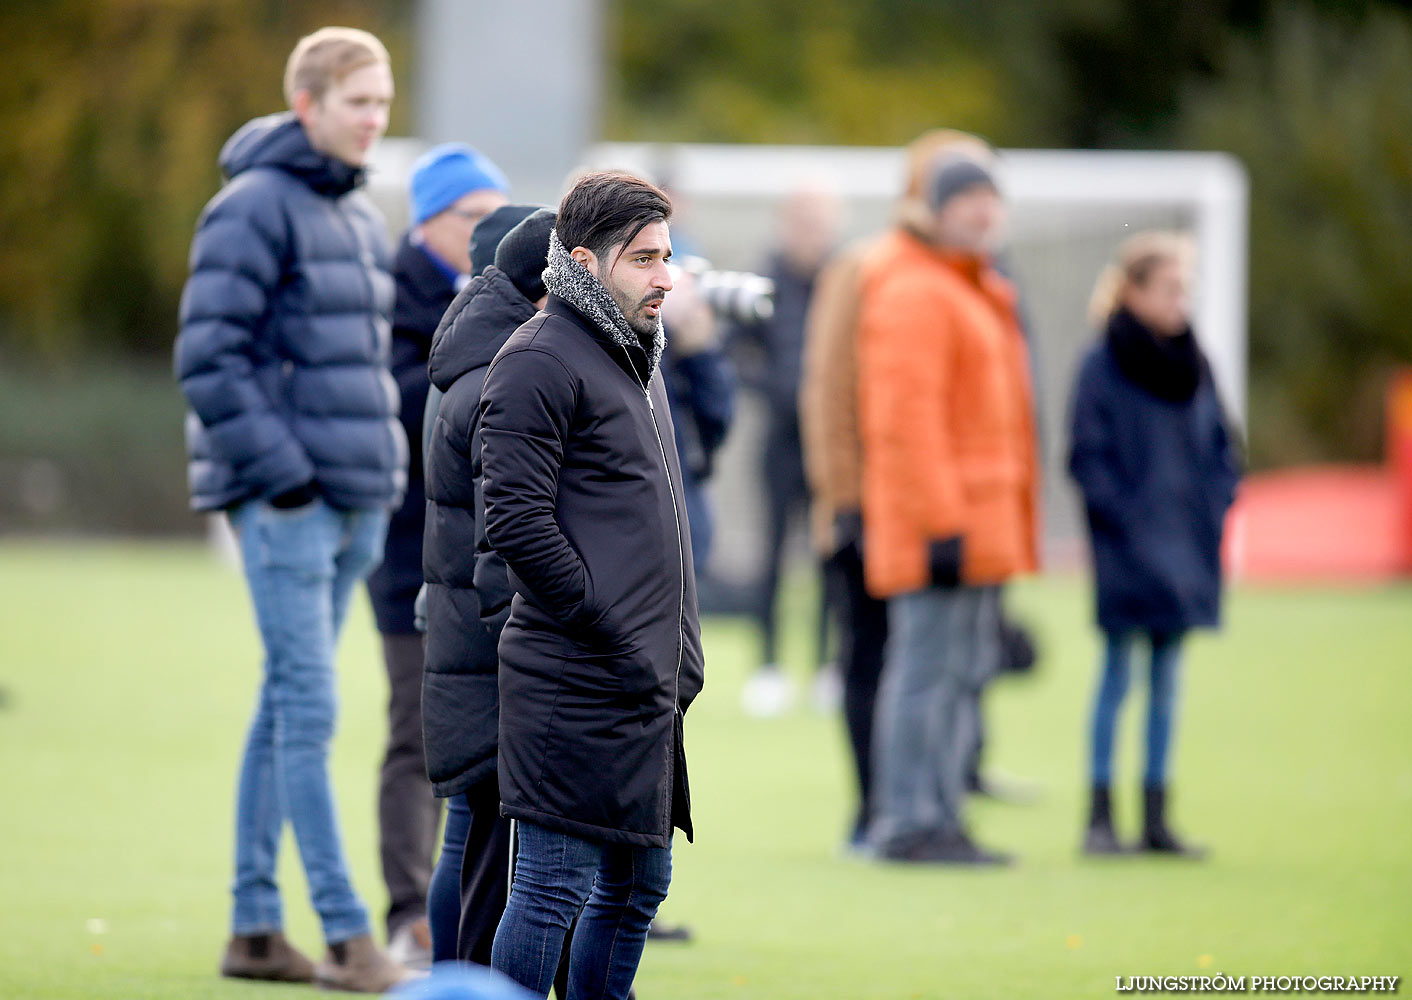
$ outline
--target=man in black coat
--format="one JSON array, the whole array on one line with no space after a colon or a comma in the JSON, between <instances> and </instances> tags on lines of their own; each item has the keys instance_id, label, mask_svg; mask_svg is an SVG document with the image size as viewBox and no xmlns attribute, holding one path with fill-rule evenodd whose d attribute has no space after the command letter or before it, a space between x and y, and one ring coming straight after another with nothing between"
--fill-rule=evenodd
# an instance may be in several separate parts
<instances>
[{"instance_id":1,"label":"man in black coat","mask_svg":"<svg viewBox=\"0 0 1412 1000\"><path fill-rule=\"evenodd\" d=\"M546 268L547 306L512 335L489 368L481 404L481 453L487 539L508 566L514 596L499 645L499 781L503 812L516 821L516 868L509 901L495 938L491 965L542 996L547 995L565 933L578 914L569 970L570 994L620 999L629 995L648 927L670 883L672 828L692 834L681 720L701 687L703 673L688 522L668 402L658 365L665 344L660 305L673 284L668 271L670 202L657 188L629 174L599 173L582 178L560 203Z\"/></svg>"},{"instance_id":2,"label":"man in black coat","mask_svg":"<svg viewBox=\"0 0 1412 1000\"><path fill-rule=\"evenodd\" d=\"M393 374L401 397L401 421L411 448L406 500L390 519L383 563L368 579L368 589L381 638L389 685L388 738L381 769L379 793L379 833L382 870L389 898L386 923L390 954L404 963L423 967L431 962L427 899L440 808L425 774L420 703L423 661L422 640L415 627L413 605L422 583L422 542L425 502L420 444L428 388L427 363L434 332L471 269L468 245L477 221L506 202L507 179L486 157L464 144L452 143L432 148L414 163L410 187L411 227L403 237L393 265L396 293L391 349Z\"/></svg>"}]
</instances>

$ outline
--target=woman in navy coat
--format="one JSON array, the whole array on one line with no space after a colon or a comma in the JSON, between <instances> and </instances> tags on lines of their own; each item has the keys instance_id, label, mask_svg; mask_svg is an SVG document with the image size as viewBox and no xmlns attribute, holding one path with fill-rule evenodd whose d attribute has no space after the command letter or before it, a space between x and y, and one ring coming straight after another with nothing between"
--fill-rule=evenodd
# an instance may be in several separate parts
<instances>
[{"instance_id":1,"label":"woman in navy coat","mask_svg":"<svg viewBox=\"0 0 1412 1000\"><path fill-rule=\"evenodd\" d=\"M1182 640L1188 629L1218 626L1222 578L1220 555L1223 522L1239 478L1239 465L1210 370L1190 328L1187 295L1187 243L1175 234L1147 232L1127 240L1095 289L1093 316L1104 332L1082 362L1074 394L1069 468L1083 495L1091 539L1097 591L1097 622L1105 637L1105 655L1092 718L1091 809L1083 851L1093 854L1121 853L1110 815L1111 756L1116 718L1126 692L1132 650L1141 637L1151 648L1142 850L1197 856L1203 852L1183 843L1165 824L1169 754L1174 720Z\"/></svg>"}]
</instances>

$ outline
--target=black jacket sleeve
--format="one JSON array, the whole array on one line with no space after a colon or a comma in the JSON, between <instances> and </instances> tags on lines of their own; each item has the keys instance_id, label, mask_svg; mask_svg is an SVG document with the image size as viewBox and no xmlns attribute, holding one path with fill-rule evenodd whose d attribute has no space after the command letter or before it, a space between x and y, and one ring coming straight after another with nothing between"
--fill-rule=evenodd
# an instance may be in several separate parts
<instances>
[{"instance_id":1,"label":"black jacket sleeve","mask_svg":"<svg viewBox=\"0 0 1412 1000\"><path fill-rule=\"evenodd\" d=\"M463 376L476 390L473 411L476 415L469 439L474 525L474 547L472 585L477 597L481 622L496 642L508 618L513 594L509 584L505 562L490 544L486 536L485 509L481 447L482 436L479 415L485 375L484 368L477 368Z\"/></svg>"},{"instance_id":2,"label":"black jacket sleeve","mask_svg":"<svg viewBox=\"0 0 1412 1000\"><path fill-rule=\"evenodd\" d=\"M561 530L554 514L558 481L577 401L576 381L559 360L544 352L529 347L502 355L490 366L481 401L481 464L486 539L530 593L523 595L564 624L577 624L586 610L587 576L583 561Z\"/></svg>"}]
</instances>

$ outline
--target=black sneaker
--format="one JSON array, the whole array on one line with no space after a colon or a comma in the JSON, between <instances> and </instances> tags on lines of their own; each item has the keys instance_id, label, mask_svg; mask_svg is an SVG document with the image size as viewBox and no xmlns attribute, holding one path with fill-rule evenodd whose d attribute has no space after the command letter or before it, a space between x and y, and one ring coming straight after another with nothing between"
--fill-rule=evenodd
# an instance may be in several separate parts
<instances>
[{"instance_id":1,"label":"black sneaker","mask_svg":"<svg viewBox=\"0 0 1412 1000\"><path fill-rule=\"evenodd\" d=\"M925 832L901 839L879 850L878 857L883 860L908 863L1003 867L1012 864L1014 860L1012 855L987 850L974 843L969 837L962 833Z\"/></svg>"},{"instance_id":2,"label":"black sneaker","mask_svg":"<svg viewBox=\"0 0 1412 1000\"><path fill-rule=\"evenodd\" d=\"M663 942L686 943L691 942L693 935L691 929L686 925L682 924L674 925L666 925L654 920L649 925L646 936L648 940Z\"/></svg>"},{"instance_id":3,"label":"black sneaker","mask_svg":"<svg viewBox=\"0 0 1412 1000\"><path fill-rule=\"evenodd\" d=\"M1141 851L1197 861L1204 860L1208 852L1206 847L1192 844L1183 841L1166 828L1161 828L1146 831L1139 846Z\"/></svg>"}]
</instances>

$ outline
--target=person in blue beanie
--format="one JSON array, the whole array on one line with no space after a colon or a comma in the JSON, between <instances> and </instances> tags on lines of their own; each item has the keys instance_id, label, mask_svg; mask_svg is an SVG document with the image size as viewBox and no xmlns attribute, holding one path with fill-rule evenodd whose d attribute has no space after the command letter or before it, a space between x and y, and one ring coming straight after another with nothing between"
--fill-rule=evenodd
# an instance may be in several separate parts
<instances>
[{"instance_id":1,"label":"person in blue beanie","mask_svg":"<svg viewBox=\"0 0 1412 1000\"><path fill-rule=\"evenodd\" d=\"M413 606L422 582L422 544L426 501L420 443L429 384L427 366L436 326L471 273L470 241L477 223L507 203L508 181L487 157L465 144L451 143L431 148L415 162L410 183L411 226L402 238L392 267L396 288L391 348L391 369L399 390L402 426L411 445L406 500L391 516L383 564L368 578L368 588L381 638L389 686L388 738L381 768L379 795L379 838L382 872L390 900L386 920L390 955L413 968L430 965L432 948L426 907L441 808L426 774L421 705L423 642L415 627Z\"/></svg>"},{"instance_id":2,"label":"person in blue beanie","mask_svg":"<svg viewBox=\"0 0 1412 1000\"><path fill-rule=\"evenodd\" d=\"M411 974L373 942L367 909L350 882L326 759L336 723L335 647L355 585L381 560L389 512L400 504L406 483L407 444L387 382L394 286L383 221L361 188L368 153L386 128L394 86L387 51L373 35L352 28L324 28L300 40L287 62L284 90L291 112L255 119L230 138L219 159L229 181L204 208L192 243L190 276L182 297L174 367L190 409L186 422L192 507L202 511L224 511L235 532L264 650L263 675L241 762L236 799L232 935L219 965L222 976L271 981L312 981L346 991L381 993ZM329 952L317 967L285 938L277 861L286 821L292 829Z\"/></svg>"}]
</instances>

